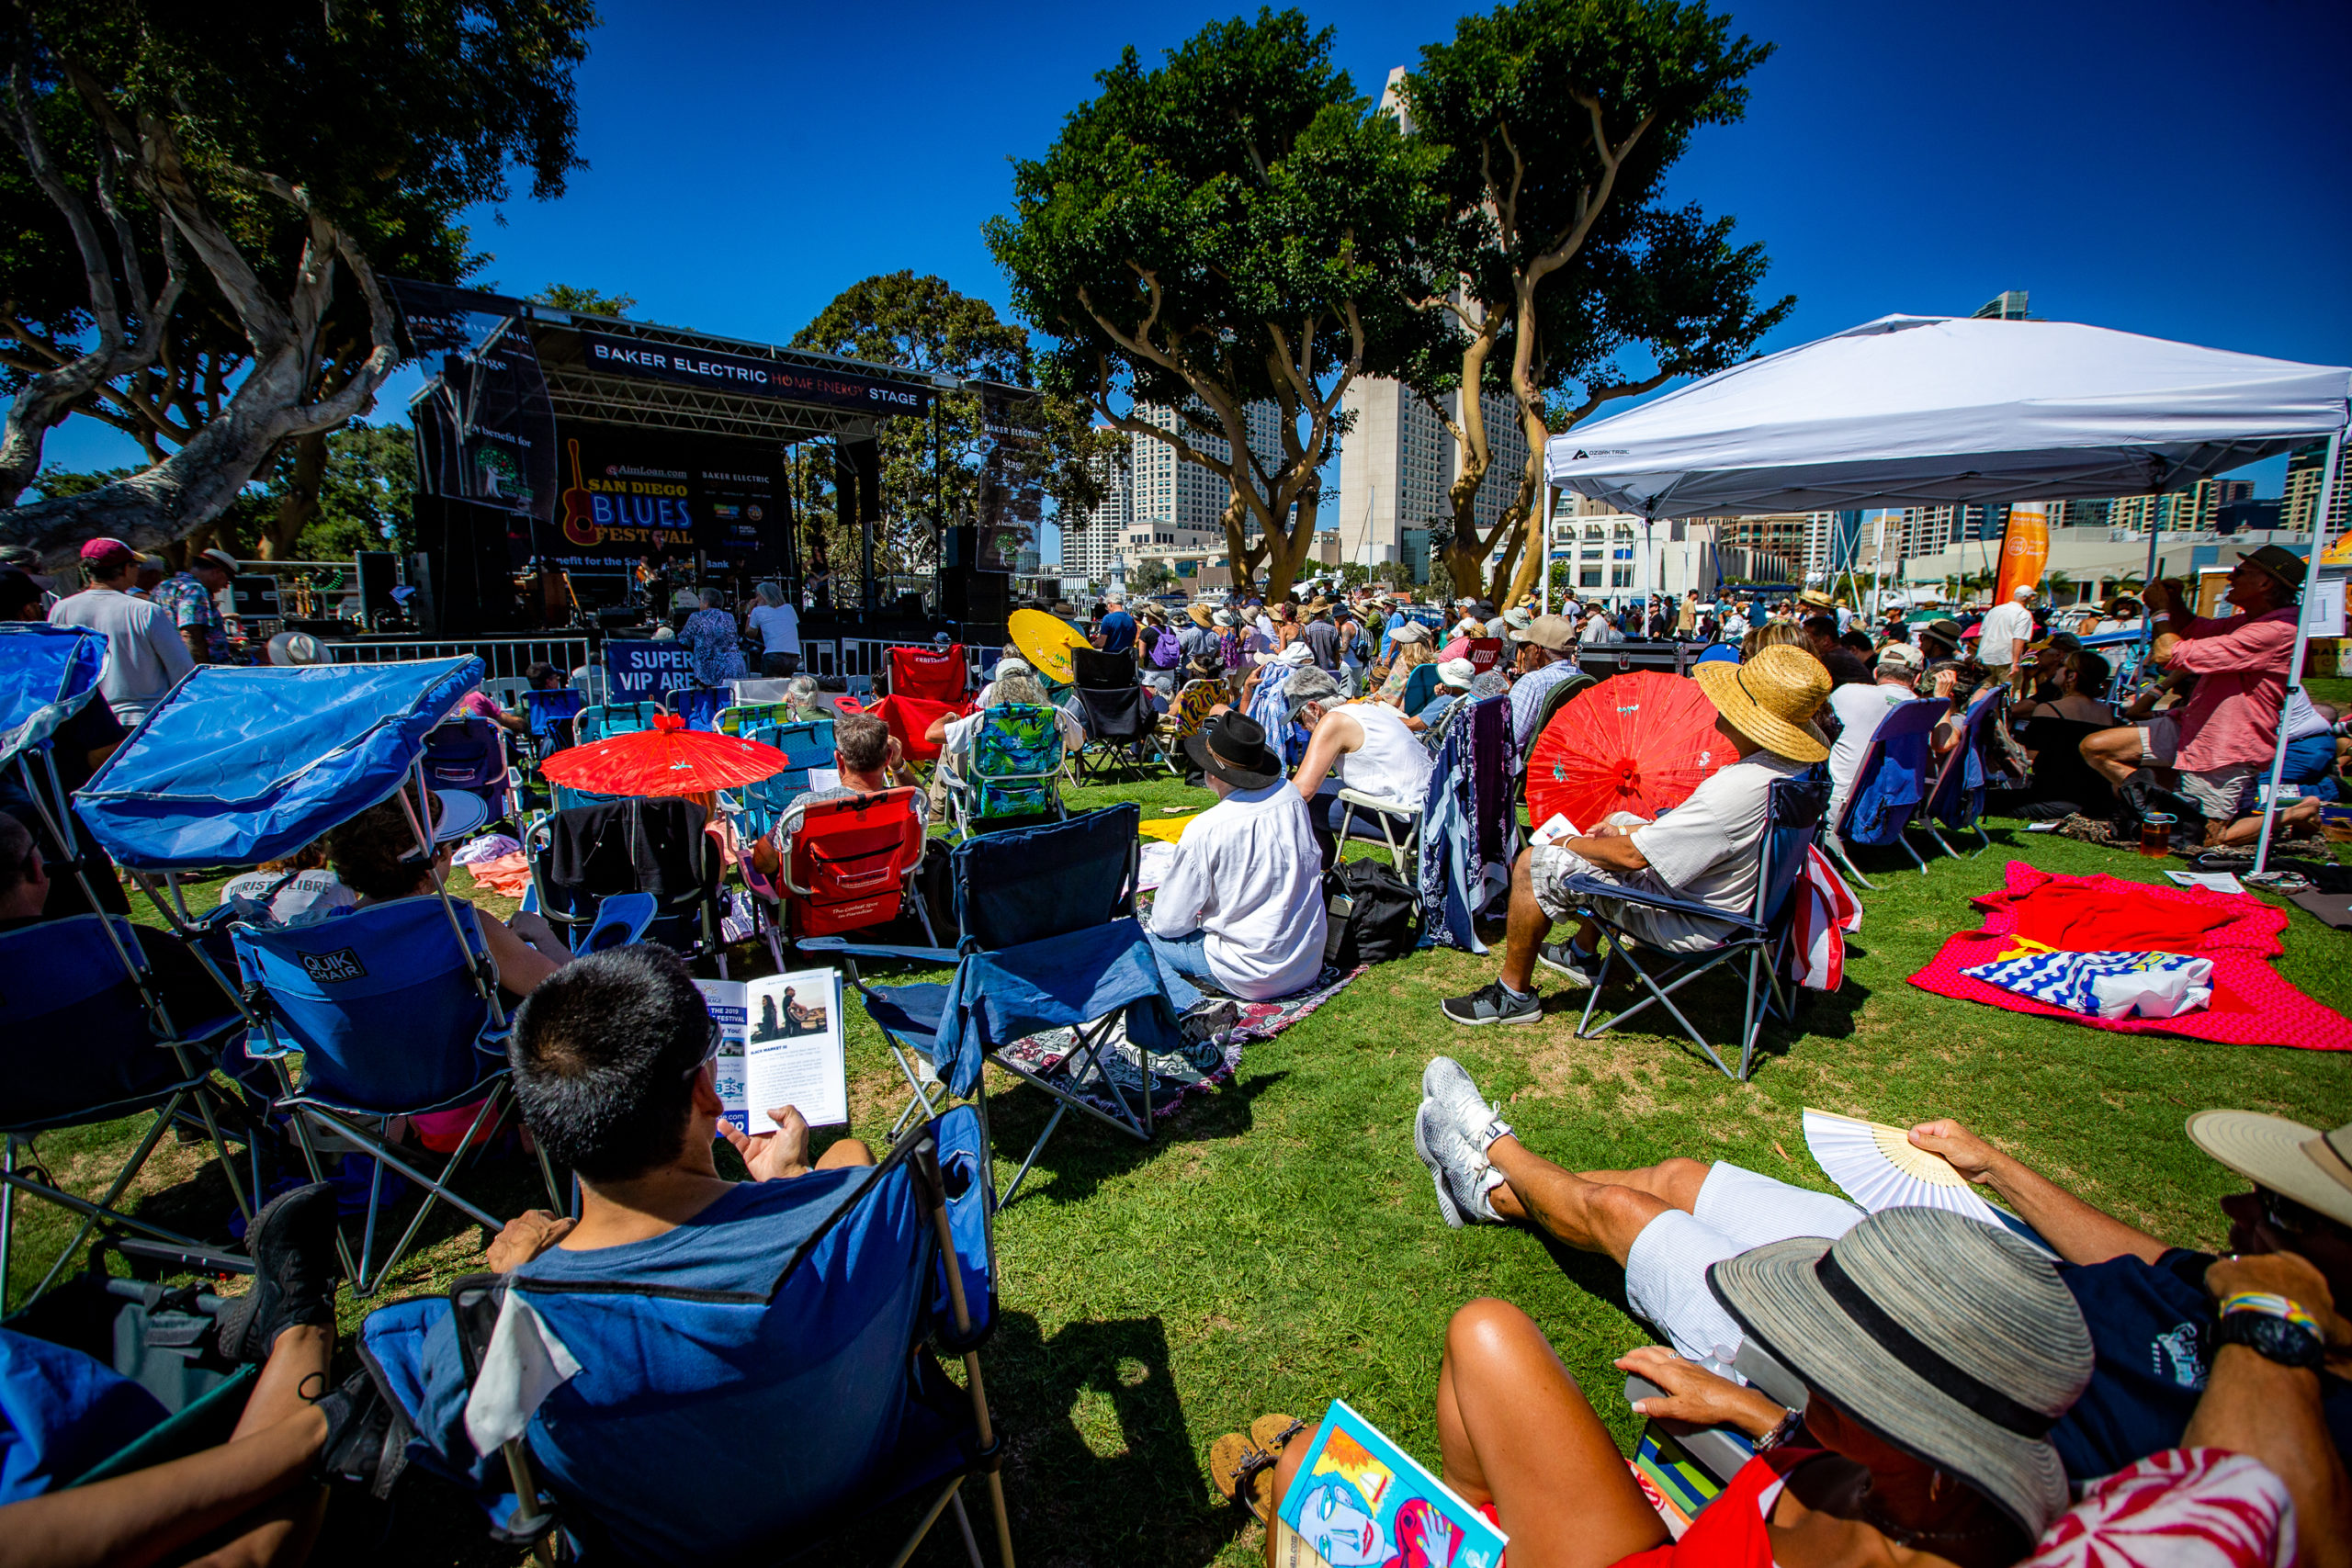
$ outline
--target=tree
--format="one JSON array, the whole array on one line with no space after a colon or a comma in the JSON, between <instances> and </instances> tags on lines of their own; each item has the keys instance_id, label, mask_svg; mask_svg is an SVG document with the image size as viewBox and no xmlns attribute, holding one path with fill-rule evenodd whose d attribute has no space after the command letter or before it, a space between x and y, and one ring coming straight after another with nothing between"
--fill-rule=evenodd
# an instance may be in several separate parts
<instances>
[{"instance_id":1,"label":"tree","mask_svg":"<svg viewBox=\"0 0 2352 1568\"><path fill-rule=\"evenodd\" d=\"M537 293L528 297L531 302L571 313L623 319L639 301L634 297L623 294L606 295L595 289L551 282Z\"/></svg>"},{"instance_id":2,"label":"tree","mask_svg":"<svg viewBox=\"0 0 2352 1568\"><path fill-rule=\"evenodd\" d=\"M1126 580L1128 591L1136 595L1150 595L1173 588L1177 582L1176 575L1166 562L1159 559L1145 559L1130 569Z\"/></svg>"},{"instance_id":3,"label":"tree","mask_svg":"<svg viewBox=\"0 0 2352 1568\"><path fill-rule=\"evenodd\" d=\"M1443 285L1422 301L1451 330L1404 378L1445 423L1458 448L1447 563L1457 582L1483 582L1494 558L1491 594L1506 604L1531 589L1541 558L1534 504L1547 438L1610 400L1735 364L1793 307L1792 298L1759 309L1754 297L1765 267L1761 245L1734 246L1731 220L1657 204L1659 181L1700 125L1735 121L1745 112L1747 75L1770 54L1692 0L1520 0L1462 20L1451 42L1429 46L1403 88L1414 136L1443 150L1437 174L1448 213L1430 239ZM1481 528L1475 509L1494 461L1484 396L1507 392L1527 441L1528 459L1493 525Z\"/></svg>"},{"instance_id":4,"label":"tree","mask_svg":"<svg viewBox=\"0 0 2352 1568\"><path fill-rule=\"evenodd\" d=\"M1047 386L1084 398L1113 428L1159 442L1227 482L1224 529L1237 582L1266 566L1270 592L1285 592L1312 547L1322 468L1339 432L1344 390L1358 375L1391 373L1437 326L1408 302L1429 292L1416 241L1441 209L1429 179L1437 153L1404 137L1391 116L1374 114L1330 57L1331 31L1313 33L1296 9L1209 25L1148 73L1132 47L1096 78L1102 93L1074 109L1043 158L1015 162L1013 212L986 225L991 252L1011 278L1017 312L1055 341L1040 376ZM1273 408L1277 452L1253 451L1248 416L1256 403Z\"/></svg>"},{"instance_id":5,"label":"tree","mask_svg":"<svg viewBox=\"0 0 2352 1568\"><path fill-rule=\"evenodd\" d=\"M0 538L62 556L78 539L107 532L151 547L184 537L238 503L248 482L288 444L321 436L367 411L401 355L379 264L453 281L477 265L452 218L468 204L505 199L510 167L527 169L535 196L559 195L574 158L571 73L594 16L586 0L422 0L394 8L253 0L231 7L170 0L27 0L4 33L11 70L6 116L27 176L0 189L11 221L0 227L17 393L0 445ZM129 428L146 446L151 466L93 491L15 505L39 467L44 432L76 410ZM326 445L314 439L299 448L292 494L322 481ZM30 254L46 242L76 259L77 294Z\"/></svg>"},{"instance_id":6,"label":"tree","mask_svg":"<svg viewBox=\"0 0 2352 1568\"><path fill-rule=\"evenodd\" d=\"M1000 319L989 302L964 295L940 277L904 271L868 277L846 288L794 337L791 346L897 367L923 375L1019 388L1034 387L1033 358L1026 331ZM876 571L921 570L936 562L936 528L978 515L984 471L993 443L984 425L981 396L975 391L941 391L935 440L932 424L905 418L879 422L883 495L889 503L877 541ZM1083 401L1048 394L1031 412L1036 434L1027 442L1007 442L999 458L998 476L1014 489L1033 488L1066 513L1089 511L1102 502L1113 467L1125 464L1126 439L1095 430ZM835 549L855 548L844 536L831 542Z\"/></svg>"}]
</instances>

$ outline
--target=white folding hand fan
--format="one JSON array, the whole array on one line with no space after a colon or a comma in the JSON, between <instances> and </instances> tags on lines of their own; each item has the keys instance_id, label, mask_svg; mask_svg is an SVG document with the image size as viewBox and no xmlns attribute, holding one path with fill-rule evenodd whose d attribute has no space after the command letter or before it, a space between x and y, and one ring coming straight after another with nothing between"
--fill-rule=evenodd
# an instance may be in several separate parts
<instances>
[{"instance_id":1,"label":"white folding hand fan","mask_svg":"<svg viewBox=\"0 0 2352 1568\"><path fill-rule=\"evenodd\" d=\"M2006 1224L2004 1217L1978 1195L1945 1158L1910 1145L1907 1130L1807 1108L1804 1111L1804 1137L1819 1166L1856 1204L1871 1213L1900 1206L1924 1206L1943 1209L1990 1224Z\"/></svg>"}]
</instances>

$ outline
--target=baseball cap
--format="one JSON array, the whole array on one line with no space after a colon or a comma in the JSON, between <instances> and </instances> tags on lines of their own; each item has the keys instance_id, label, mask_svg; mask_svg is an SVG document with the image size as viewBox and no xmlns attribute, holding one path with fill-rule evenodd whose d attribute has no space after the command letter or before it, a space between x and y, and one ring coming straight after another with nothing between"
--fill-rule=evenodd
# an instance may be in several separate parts
<instances>
[{"instance_id":1,"label":"baseball cap","mask_svg":"<svg viewBox=\"0 0 2352 1568\"><path fill-rule=\"evenodd\" d=\"M1907 643L1891 642L1878 650L1875 662L1881 667L1896 666L1914 672L1923 670L1926 663L1925 656L1916 648Z\"/></svg>"},{"instance_id":2,"label":"baseball cap","mask_svg":"<svg viewBox=\"0 0 2352 1568\"><path fill-rule=\"evenodd\" d=\"M1576 627L1565 617L1555 615L1537 615L1525 629L1514 631L1511 635L1514 641L1532 644L1554 652L1566 651L1576 644Z\"/></svg>"},{"instance_id":3,"label":"baseball cap","mask_svg":"<svg viewBox=\"0 0 2352 1568\"><path fill-rule=\"evenodd\" d=\"M145 562L150 558L119 539L107 536L97 536L85 541L80 548L80 558L86 564L120 558L135 564Z\"/></svg>"}]
</instances>

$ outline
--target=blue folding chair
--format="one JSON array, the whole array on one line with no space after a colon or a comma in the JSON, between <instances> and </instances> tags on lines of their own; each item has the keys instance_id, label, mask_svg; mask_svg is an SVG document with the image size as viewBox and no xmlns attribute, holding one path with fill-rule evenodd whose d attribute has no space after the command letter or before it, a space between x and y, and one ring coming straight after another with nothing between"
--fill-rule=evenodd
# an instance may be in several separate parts
<instances>
[{"instance_id":1,"label":"blue folding chair","mask_svg":"<svg viewBox=\"0 0 2352 1568\"><path fill-rule=\"evenodd\" d=\"M1828 835L1829 845L1840 864L1865 888L1876 889L1854 866L1850 847L1899 845L1924 874L1927 866L1905 835L1927 797L1933 764L1932 732L1951 710L1943 698L1924 698L1897 705L1886 713L1863 753L1841 810Z\"/></svg>"},{"instance_id":2,"label":"blue folding chair","mask_svg":"<svg viewBox=\"0 0 2352 1568\"><path fill-rule=\"evenodd\" d=\"M691 958L716 953L721 978L727 974L717 901L724 863L718 843L705 831L706 815L700 804L679 797L631 797L560 810L534 824L524 839L538 912L571 943L594 922L603 901L640 891L655 897L659 911L645 931L647 938Z\"/></svg>"},{"instance_id":3,"label":"blue folding chair","mask_svg":"<svg viewBox=\"0 0 2352 1568\"><path fill-rule=\"evenodd\" d=\"M808 721L760 724L742 733L741 738L775 748L786 755L788 764L782 773L737 789L718 792L718 801L746 844L773 831L792 799L810 788L809 771L834 765L834 727L831 719Z\"/></svg>"},{"instance_id":4,"label":"blue folding chair","mask_svg":"<svg viewBox=\"0 0 2352 1568\"><path fill-rule=\"evenodd\" d=\"M738 1222L745 1255L777 1259L774 1284L762 1290L694 1289L640 1279L580 1280L578 1254L553 1278L528 1262L509 1274L469 1276L449 1293L379 1308L361 1328L362 1359L414 1434L407 1447L418 1466L474 1491L501 1541L540 1542L560 1531L578 1556L639 1562L740 1562L822 1544L846 1526L897 1503L920 1502L923 1510L896 1562L910 1558L942 1514L953 1510L973 1568L983 1562L961 1493L967 1480L985 1477L1002 1568L1014 1563L999 1465L1001 1450L978 1355L997 1314L987 1129L978 1110L964 1106L909 1132L875 1168L812 1172L787 1184L790 1203L769 1203ZM519 1351L559 1347L570 1375L527 1378ZM933 1349L963 1358L965 1384L958 1389L933 1359Z\"/></svg>"},{"instance_id":5,"label":"blue folding chair","mask_svg":"<svg viewBox=\"0 0 2352 1568\"><path fill-rule=\"evenodd\" d=\"M447 722L426 737L424 760L424 773L434 790L458 790L483 799L492 823L510 817L513 809L513 794L503 731L496 724L475 715Z\"/></svg>"},{"instance_id":6,"label":"blue folding chair","mask_svg":"<svg viewBox=\"0 0 2352 1568\"><path fill-rule=\"evenodd\" d=\"M1949 855L1959 856L1936 826L1974 832L1980 840L1979 853L1992 842L1980 827L1986 790L1986 748L1993 744L2001 688L1988 683L1962 715L1957 744L1945 756L1913 824L1928 833Z\"/></svg>"},{"instance_id":7,"label":"blue folding chair","mask_svg":"<svg viewBox=\"0 0 2352 1568\"><path fill-rule=\"evenodd\" d=\"M14 1195L20 1190L79 1214L83 1222L26 1301L47 1291L94 1229L103 1224L193 1247L196 1241L116 1208L168 1127L190 1111L199 1117L220 1157L241 1212L252 1213L216 1117L216 1091L209 1079L238 1016L224 994L204 1017L175 1017L158 989L138 930L124 918L89 914L40 922L0 935L0 1073L7 1088L0 1113L0 1289L5 1289L15 1229ZM155 1117L100 1199L95 1202L62 1190L40 1164L35 1140L42 1133L98 1124L153 1110ZM172 940L151 931L149 941Z\"/></svg>"},{"instance_id":8,"label":"blue folding chair","mask_svg":"<svg viewBox=\"0 0 2352 1568\"><path fill-rule=\"evenodd\" d=\"M577 688L565 686L549 690L527 689L520 694L526 713L535 761L543 761L545 758L575 743L574 724L586 706L586 695Z\"/></svg>"},{"instance_id":9,"label":"blue folding chair","mask_svg":"<svg viewBox=\"0 0 2352 1568\"><path fill-rule=\"evenodd\" d=\"M759 728L794 722L792 711L788 704L778 702L739 704L721 707L714 717L718 733L742 738Z\"/></svg>"},{"instance_id":10,"label":"blue folding chair","mask_svg":"<svg viewBox=\"0 0 2352 1568\"><path fill-rule=\"evenodd\" d=\"M1188 1045L1141 924L1129 918L1006 948L966 953L950 982L871 987L850 972L867 1013L882 1032L922 1100L926 1089L908 1066L906 1052L923 1055L950 1097L986 1100L982 1063L990 1061L1049 1096L1056 1107L1000 1202L1011 1202L1068 1111L1073 1108L1144 1143L1155 1133L1152 1054L1182 1054ZM1048 1030L1069 1032L1059 1057L1043 1066L1008 1055L1005 1047ZM1105 1053L1123 1040L1138 1053L1133 1064Z\"/></svg>"},{"instance_id":11,"label":"blue folding chair","mask_svg":"<svg viewBox=\"0 0 2352 1568\"><path fill-rule=\"evenodd\" d=\"M343 1251L356 1295L371 1294L408 1249L436 1201L447 1203L494 1230L504 1222L450 1189L469 1152L493 1136L512 1098L503 1044L509 1026L497 999L495 977L473 907L427 896L371 905L315 925L288 929L231 928L241 979L256 1008L258 1026L246 1043L248 1056L276 1063L285 1088L277 1107L293 1114L295 1134L315 1179L323 1179L316 1134L355 1145L375 1160L359 1258ZM390 1119L477 1103L480 1108L438 1176L426 1174L389 1143ZM373 1262L386 1167L424 1188L424 1199L380 1267ZM541 1166L552 1203L566 1203L542 1155ZM301 1083L295 1087L285 1058L302 1054Z\"/></svg>"},{"instance_id":12,"label":"blue folding chair","mask_svg":"<svg viewBox=\"0 0 2352 1568\"><path fill-rule=\"evenodd\" d=\"M1562 884L1578 913L1593 920L1610 940L1577 1028L1578 1038L1590 1038L1619 1026L1656 1001L1670 1014L1694 1045L1726 1076L1744 1082L1750 1071L1756 1043L1767 1014L1793 1018L1794 992L1783 984L1782 958L1794 909L1793 890L1826 808L1828 784L1816 769L1804 776L1772 781L1768 791L1769 823L1763 842L1756 897L1747 913L1732 913L1708 905L1664 897L1579 874ZM1745 998L1737 1072L1734 1072L1673 1001L1673 994L1707 972L1746 960ZM1692 953L1648 949L1617 919L1615 910L1626 905L1694 919L1721 929L1715 945ZM1621 962L1649 994L1596 1026L1591 1021L1603 988Z\"/></svg>"},{"instance_id":13,"label":"blue folding chair","mask_svg":"<svg viewBox=\"0 0 2352 1568\"><path fill-rule=\"evenodd\" d=\"M684 720L688 729L713 732L718 730L717 716L730 703L731 692L725 687L688 686L672 689L664 697L664 705L667 712Z\"/></svg>"},{"instance_id":14,"label":"blue folding chair","mask_svg":"<svg viewBox=\"0 0 2352 1568\"><path fill-rule=\"evenodd\" d=\"M574 719L575 743L584 745L617 735L643 731L653 728L654 716L662 710L658 703L647 700L587 705Z\"/></svg>"},{"instance_id":15,"label":"blue folding chair","mask_svg":"<svg viewBox=\"0 0 2352 1568\"><path fill-rule=\"evenodd\" d=\"M1057 779L1064 765L1064 742L1055 709L1043 705L1005 705L986 709L960 773L949 772L945 782L952 823L958 837L967 839L998 824L1041 818L1059 819L1066 812Z\"/></svg>"}]
</instances>

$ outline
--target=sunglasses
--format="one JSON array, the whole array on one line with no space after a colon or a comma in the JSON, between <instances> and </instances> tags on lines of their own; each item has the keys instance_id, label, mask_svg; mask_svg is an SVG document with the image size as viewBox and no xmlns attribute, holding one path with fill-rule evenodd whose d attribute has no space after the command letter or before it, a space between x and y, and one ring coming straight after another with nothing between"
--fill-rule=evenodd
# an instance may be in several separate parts
<instances>
[{"instance_id":1,"label":"sunglasses","mask_svg":"<svg viewBox=\"0 0 2352 1568\"><path fill-rule=\"evenodd\" d=\"M681 1075L682 1078L691 1079L715 1060L720 1051L724 1037L723 1028L715 1016L710 1016L708 1038L703 1053L695 1064Z\"/></svg>"},{"instance_id":2,"label":"sunglasses","mask_svg":"<svg viewBox=\"0 0 2352 1568\"><path fill-rule=\"evenodd\" d=\"M2323 1236L2341 1238L2352 1234L2352 1230L2290 1198L2258 1185L2255 1189L2263 1223L2275 1233L2283 1236L2302 1237L2316 1232Z\"/></svg>"}]
</instances>

